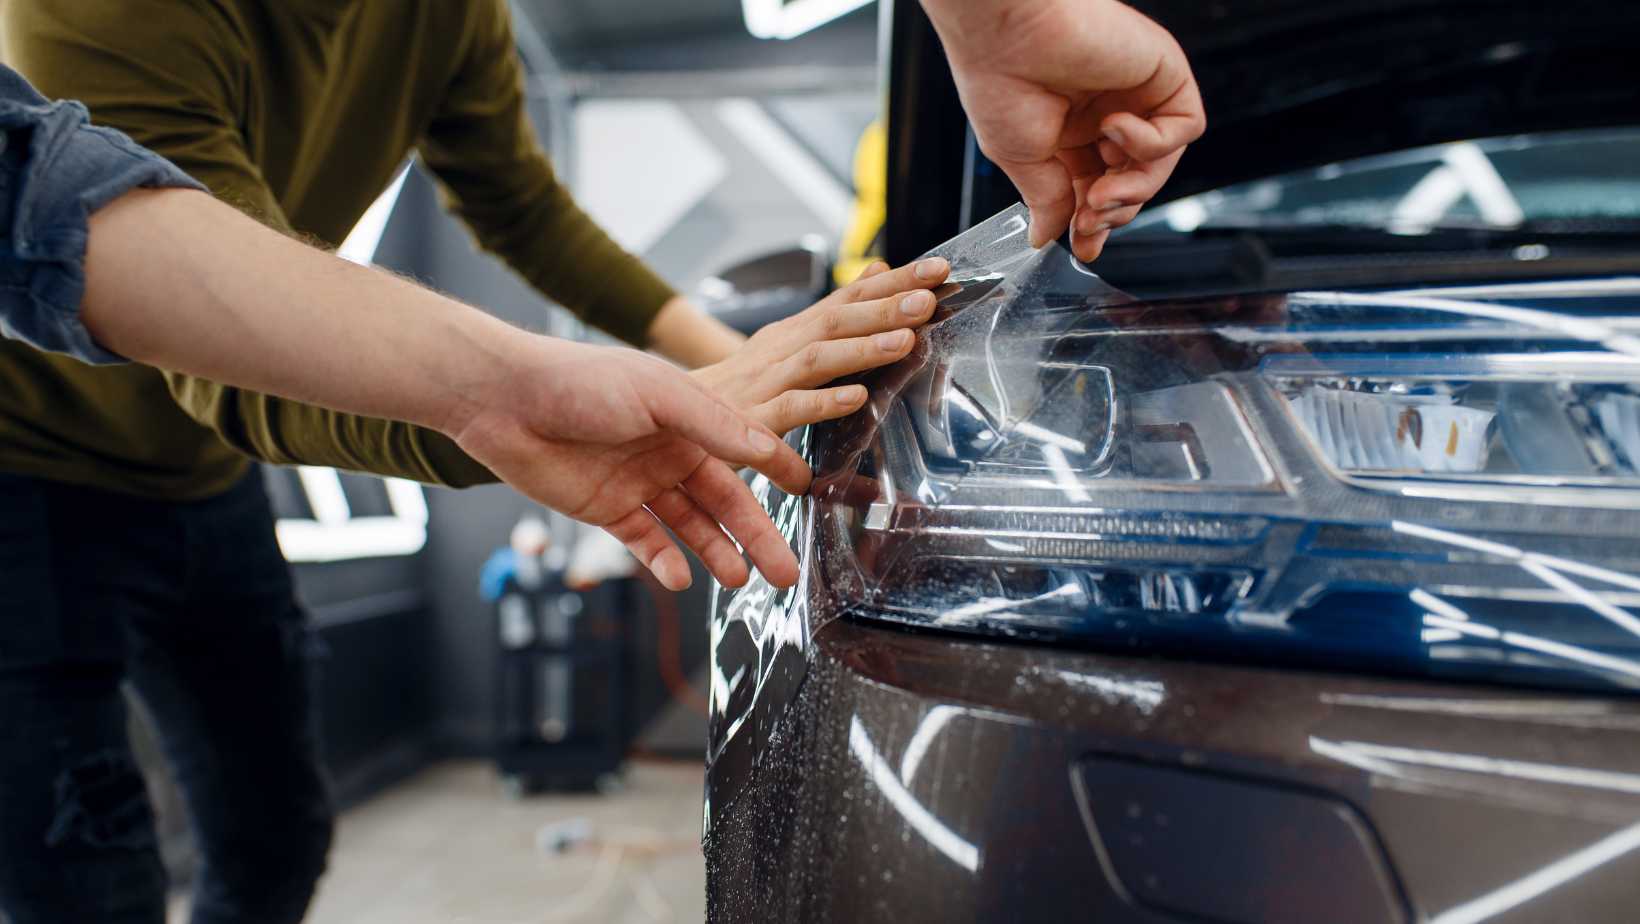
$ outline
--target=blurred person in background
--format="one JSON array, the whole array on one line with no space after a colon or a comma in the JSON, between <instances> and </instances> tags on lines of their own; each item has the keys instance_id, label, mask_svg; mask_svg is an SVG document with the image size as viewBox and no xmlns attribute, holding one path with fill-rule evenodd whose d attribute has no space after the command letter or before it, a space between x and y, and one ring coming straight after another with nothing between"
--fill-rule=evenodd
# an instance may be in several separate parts
<instances>
[{"instance_id":1,"label":"blurred person in background","mask_svg":"<svg viewBox=\"0 0 1640 924\"><path fill-rule=\"evenodd\" d=\"M16 590L0 615L0 728L15 736L0 746L0 905L14 922L162 920L164 885L143 785L125 740L120 681L127 678L152 710L204 858L192 904L195 922L299 920L323 868L332 823L312 730L300 609L272 538L267 500L245 457L361 470L457 486L496 480L496 471L450 436L412 423L352 415L188 375L132 365L95 367L9 343L0 345L0 483L8 513L0 544ZM903 358L947 268L869 268L864 279L747 342L682 299L589 221L556 180L528 125L505 2L368 4L354 0L234 0L190 7L152 0L9 0L0 11L6 58L50 95L83 98L96 117L166 156L220 197L274 228L339 242L412 150L432 171L476 236L546 294L605 330L696 368L697 381L775 430L852 412L865 401L862 390L820 387L836 377ZM1060 3L1077 29L1055 31L1053 19L1008 18L1006 4L928 0L984 147L1026 192L1038 244L1074 225L1079 256L1161 184L1189 131L1147 133L1183 92L1132 113L1163 88L1142 57L1171 54L1154 25L1116 3ZM1058 72L1010 46L1012 22L1041 31L1035 52L1068 64ZM1013 149L1008 94L1044 133ZM679 492L671 517L698 523L691 498ZM1091 83L1077 62L1121 61ZM991 63L978 51L989 42L1017 52Z\"/></svg>"}]
</instances>

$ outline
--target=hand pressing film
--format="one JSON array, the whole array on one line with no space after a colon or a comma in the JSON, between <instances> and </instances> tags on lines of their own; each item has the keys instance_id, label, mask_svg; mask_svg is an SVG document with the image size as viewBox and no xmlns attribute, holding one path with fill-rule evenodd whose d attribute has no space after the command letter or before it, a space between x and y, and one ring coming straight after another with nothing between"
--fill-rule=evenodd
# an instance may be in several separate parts
<instances>
[{"instance_id":1,"label":"hand pressing film","mask_svg":"<svg viewBox=\"0 0 1640 924\"><path fill-rule=\"evenodd\" d=\"M946 280L950 265L942 258L932 258L891 270L882 262L871 264L858 279L800 313L760 329L732 357L694 372L696 380L731 404L741 408L778 434L800 426L849 415L864 405L867 395L863 385L823 387L836 379L896 362L909 354L915 341L914 329L931 318L936 300L932 291Z\"/></svg>"},{"instance_id":2,"label":"hand pressing film","mask_svg":"<svg viewBox=\"0 0 1640 924\"><path fill-rule=\"evenodd\" d=\"M731 465L752 467L788 493L801 494L809 488L810 472L798 455L752 416L729 407L681 371L656 358L636 351L531 337L526 361L503 360L505 368L537 370L511 379L501 400L486 400L454 434L459 446L512 486L545 505L612 533L671 591L690 585L690 568L667 528L699 557L717 580L729 587L743 586L750 574L735 541L769 582L782 588L796 583L797 559Z\"/></svg>"},{"instance_id":3,"label":"hand pressing film","mask_svg":"<svg viewBox=\"0 0 1640 924\"><path fill-rule=\"evenodd\" d=\"M1161 26L1117 0L1041 0L1024 6L1008 0L922 0L949 56L955 81L982 151L1009 176L1032 212L1032 245L1041 246L1070 229L1072 251L1085 262L1097 258L1111 230L1130 222L1170 176L1186 145L1203 135L1207 123L1196 81L1177 41Z\"/></svg>"}]
</instances>

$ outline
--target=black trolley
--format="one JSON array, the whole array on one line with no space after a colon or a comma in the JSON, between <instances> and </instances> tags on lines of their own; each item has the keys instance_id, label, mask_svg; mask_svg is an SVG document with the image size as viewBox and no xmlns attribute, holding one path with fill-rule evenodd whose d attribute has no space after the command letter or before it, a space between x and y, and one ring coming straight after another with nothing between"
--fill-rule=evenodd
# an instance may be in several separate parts
<instances>
[{"instance_id":1,"label":"black trolley","mask_svg":"<svg viewBox=\"0 0 1640 924\"><path fill-rule=\"evenodd\" d=\"M565 586L562 571L524 567L508 578L494 609L498 652L495 763L510 794L517 796L548 789L606 789L618 783L629 737L631 665L628 638L630 596L618 581L581 592Z\"/></svg>"}]
</instances>

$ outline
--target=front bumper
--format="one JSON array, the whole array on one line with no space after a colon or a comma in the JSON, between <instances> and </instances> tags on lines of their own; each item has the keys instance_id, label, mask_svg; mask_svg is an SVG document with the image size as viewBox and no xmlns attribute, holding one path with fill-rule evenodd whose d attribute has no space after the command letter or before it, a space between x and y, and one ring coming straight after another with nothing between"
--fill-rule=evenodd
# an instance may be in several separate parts
<instances>
[{"instance_id":1,"label":"front bumper","mask_svg":"<svg viewBox=\"0 0 1640 924\"><path fill-rule=\"evenodd\" d=\"M844 618L815 631L805 667L792 666L790 707L773 715L756 754L709 767L708 896L713 921L980 921L1076 918L1103 921L1632 921L1640 870L1640 703L1630 700L1248 666L1227 666L977 641L863 626Z\"/></svg>"}]
</instances>

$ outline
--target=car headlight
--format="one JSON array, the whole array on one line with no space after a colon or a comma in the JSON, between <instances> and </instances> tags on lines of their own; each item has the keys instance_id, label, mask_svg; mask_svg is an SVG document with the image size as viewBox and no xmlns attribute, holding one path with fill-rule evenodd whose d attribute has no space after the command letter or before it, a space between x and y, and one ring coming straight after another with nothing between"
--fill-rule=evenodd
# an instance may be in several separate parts
<instances>
[{"instance_id":1,"label":"car headlight","mask_svg":"<svg viewBox=\"0 0 1640 924\"><path fill-rule=\"evenodd\" d=\"M1547 683L1640 686L1640 375L1639 280L1419 292L1309 293L1139 304L1108 288L1059 247L1031 251L1019 208L999 215L936 251L952 260L953 278L911 358L877 376L871 410L811 433L817 475L814 544L829 611L934 628L1179 651L1291 659Z\"/></svg>"}]
</instances>

